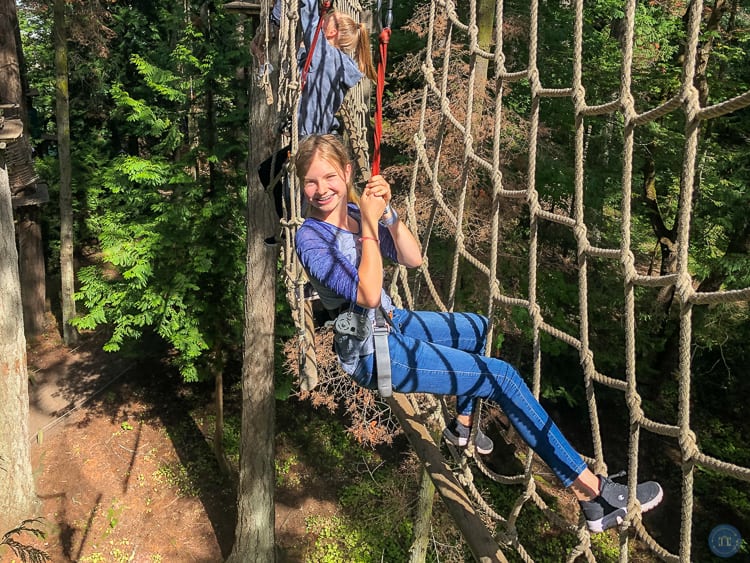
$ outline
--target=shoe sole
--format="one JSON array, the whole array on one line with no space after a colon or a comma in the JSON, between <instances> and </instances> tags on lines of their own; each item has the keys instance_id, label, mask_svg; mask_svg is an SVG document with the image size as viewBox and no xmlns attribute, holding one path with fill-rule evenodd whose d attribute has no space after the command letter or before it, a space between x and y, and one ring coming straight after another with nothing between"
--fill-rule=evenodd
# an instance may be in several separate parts
<instances>
[{"instance_id":1,"label":"shoe sole","mask_svg":"<svg viewBox=\"0 0 750 563\"><path fill-rule=\"evenodd\" d=\"M619 526L625 518L627 513L626 508L620 508L613 512L598 520L592 521L587 521L587 526L590 532L596 533L600 533L608 529ZM641 513L645 513L656 507L663 499L663 490L660 486L658 495L649 501L641 505Z\"/></svg>"}]
</instances>

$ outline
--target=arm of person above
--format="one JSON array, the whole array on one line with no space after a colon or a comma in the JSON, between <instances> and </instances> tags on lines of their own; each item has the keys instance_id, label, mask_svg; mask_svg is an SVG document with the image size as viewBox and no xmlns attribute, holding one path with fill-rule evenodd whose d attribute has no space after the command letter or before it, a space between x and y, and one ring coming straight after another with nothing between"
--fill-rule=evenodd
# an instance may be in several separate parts
<instances>
[{"instance_id":1,"label":"arm of person above","mask_svg":"<svg viewBox=\"0 0 750 563\"><path fill-rule=\"evenodd\" d=\"M312 43L320 18L320 10L318 0L299 0L298 4L300 17L300 21L303 31L303 41L308 50ZM271 21L278 26L280 26L282 7L282 0L276 0L269 16ZM324 38L321 30L321 37Z\"/></svg>"},{"instance_id":2,"label":"arm of person above","mask_svg":"<svg viewBox=\"0 0 750 563\"><path fill-rule=\"evenodd\" d=\"M383 198L383 210L377 219L383 227L387 228L392 238L397 255L396 261L403 266L410 268L419 267L422 263L422 254L418 242L408 227L398 219L398 215L390 206L392 195L389 183L380 175L375 175L370 178L365 188L365 193L370 193L375 197Z\"/></svg>"},{"instance_id":3,"label":"arm of person above","mask_svg":"<svg viewBox=\"0 0 750 563\"><path fill-rule=\"evenodd\" d=\"M272 23L273 23L277 26L280 26L281 16L281 8L282 10L281 1L283 0L276 0L273 6L269 17Z\"/></svg>"},{"instance_id":4,"label":"arm of person above","mask_svg":"<svg viewBox=\"0 0 750 563\"><path fill-rule=\"evenodd\" d=\"M311 45L321 16L320 11L319 0L299 0L298 3L299 8L300 22L303 32L303 41L308 51ZM324 30L321 31L318 41L325 41Z\"/></svg>"}]
</instances>

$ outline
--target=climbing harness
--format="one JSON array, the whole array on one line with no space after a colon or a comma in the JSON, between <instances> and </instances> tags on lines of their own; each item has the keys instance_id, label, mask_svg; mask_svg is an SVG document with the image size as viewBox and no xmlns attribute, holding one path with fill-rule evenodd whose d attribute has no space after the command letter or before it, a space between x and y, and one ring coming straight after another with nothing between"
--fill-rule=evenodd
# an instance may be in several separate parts
<instances>
[{"instance_id":1,"label":"climbing harness","mask_svg":"<svg viewBox=\"0 0 750 563\"><path fill-rule=\"evenodd\" d=\"M388 339L388 335L391 329L390 316L380 306L374 309L374 322L370 318L368 309L352 303L341 307L338 315L332 324L335 335L351 337L364 342L372 335L375 356L378 392L383 398L392 396L391 367Z\"/></svg>"},{"instance_id":2,"label":"climbing harness","mask_svg":"<svg viewBox=\"0 0 750 563\"><path fill-rule=\"evenodd\" d=\"M391 33L392 16L392 0L390 0L385 16L380 18L381 30L379 37L380 56L378 61L376 95L376 108L374 122L374 135L373 158L371 170L373 175L380 174L380 147L382 136L382 103L385 81L385 72L387 61L387 49ZM392 396L391 365L388 342L388 335L391 326L383 313L382 306L375 309L374 342L378 384L378 391L383 398ZM378 12L381 13L382 4L378 0Z\"/></svg>"},{"instance_id":3,"label":"climbing harness","mask_svg":"<svg viewBox=\"0 0 750 563\"><path fill-rule=\"evenodd\" d=\"M384 314L382 307L375 308L375 322L373 327L375 356L377 372L378 393L384 398L391 397L392 391L391 362L388 341L388 335L390 331L390 324Z\"/></svg>"}]
</instances>

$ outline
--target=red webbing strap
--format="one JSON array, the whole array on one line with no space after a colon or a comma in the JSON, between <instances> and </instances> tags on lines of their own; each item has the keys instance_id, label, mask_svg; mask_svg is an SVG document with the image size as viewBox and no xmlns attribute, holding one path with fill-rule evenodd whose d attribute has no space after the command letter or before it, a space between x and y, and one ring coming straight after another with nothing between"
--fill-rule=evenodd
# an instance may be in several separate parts
<instances>
[{"instance_id":1,"label":"red webbing strap","mask_svg":"<svg viewBox=\"0 0 750 563\"><path fill-rule=\"evenodd\" d=\"M376 103L376 108L374 122L374 135L373 158L371 170L373 176L380 173L380 149L382 134L382 101L385 83L385 73L387 61L387 50L389 41L391 34L391 29L388 27L382 30L379 36L379 43L380 55L377 72Z\"/></svg>"},{"instance_id":2,"label":"red webbing strap","mask_svg":"<svg viewBox=\"0 0 750 563\"><path fill-rule=\"evenodd\" d=\"M303 92L305 86L314 51L321 31L325 16L331 5L331 1L326 1L322 3L320 16L312 42L301 74L301 81L300 92ZM318 0L311 0L316 1Z\"/></svg>"}]
</instances>

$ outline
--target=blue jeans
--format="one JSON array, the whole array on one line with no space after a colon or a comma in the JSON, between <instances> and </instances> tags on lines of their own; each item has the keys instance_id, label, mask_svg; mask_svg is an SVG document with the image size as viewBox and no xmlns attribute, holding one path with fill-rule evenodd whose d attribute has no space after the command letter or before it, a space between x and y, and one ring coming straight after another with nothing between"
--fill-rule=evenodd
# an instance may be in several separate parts
<instances>
[{"instance_id":1,"label":"blue jeans","mask_svg":"<svg viewBox=\"0 0 750 563\"><path fill-rule=\"evenodd\" d=\"M425 393L439 395L453 395L457 397L456 407L459 414L471 414L477 398L490 399L498 403L518 432L567 487L587 468L585 462L562 434L513 366L501 360L483 355L489 320L479 314L430 312L395 309L393 313L393 327L388 337L390 352L393 390L402 393ZM361 357L353 377L360 385L372 389L378 388L373 354Z\"/></svg>"}]
</instances>

